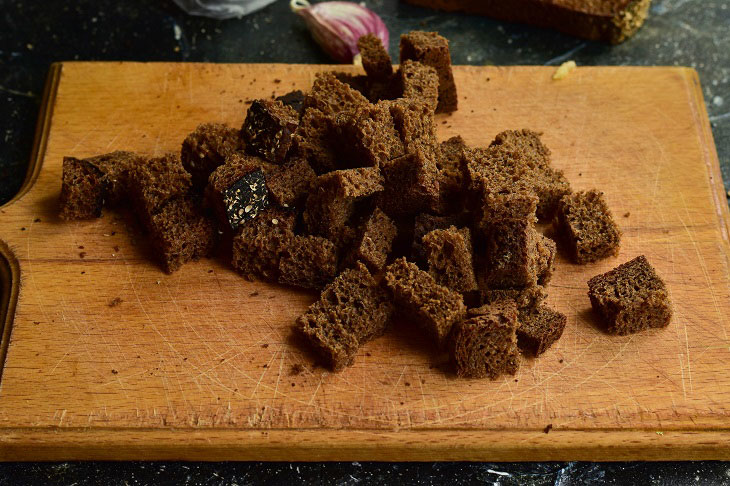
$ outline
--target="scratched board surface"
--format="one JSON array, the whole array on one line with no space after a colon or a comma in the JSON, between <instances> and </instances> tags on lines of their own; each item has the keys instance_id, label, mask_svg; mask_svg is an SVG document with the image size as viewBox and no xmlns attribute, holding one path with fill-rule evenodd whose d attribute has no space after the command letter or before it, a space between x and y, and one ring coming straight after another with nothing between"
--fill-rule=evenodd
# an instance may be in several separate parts
<instances>
[{"instance_id":1,"label":"scratched board surface","mask_svg":"<svg viewBox=\"0 0 730 486\"><path fill-rule=\"evenodd\" d=\"M83 157L123 148L153 155L179 150L181 140L201 122L216 121L240 127L251 99L310 88L314 73L325 66L96 63L69 63L62 66L39 175L26 194L1 209L0 232L20 270L20 287L0 390L0 432L22 428L84 431L92 436L94 431L187 430L197 434L222 430L421 431L543 430L550 423L554 431L719 429L727 426L730 410L730 345L727 315L730 304L727 213L717 179L717 162L694 72L683 68L580 68L561 82L552 81L549 67L456 67L461 109L437 120L440 140L459 134L472 146L487 145L500 130L526 127L542 131L556 167L564 170L575 190L602 189L624 234L620 256L583 267L559 259L547 302L569 317L563 338L539 359L523 359L518 374L493 381L457 379L446 370L443 357L430 352L417 333L401 325L362 348L354 366L336 375L313 365L314 357L291 338L293 320L316 298L313 294L241 279L224 261L205 259L166 276L150 258L145 238L126 214L107 211L100 220L64 223L56 215L63 155ZM586 279L644 253L669 286L676 316L666 329L625 337L608 336L599 329L586 294ZM338 458L337 449L348 435L335 435L329 457Z\"/></svg>"}]
</instances>

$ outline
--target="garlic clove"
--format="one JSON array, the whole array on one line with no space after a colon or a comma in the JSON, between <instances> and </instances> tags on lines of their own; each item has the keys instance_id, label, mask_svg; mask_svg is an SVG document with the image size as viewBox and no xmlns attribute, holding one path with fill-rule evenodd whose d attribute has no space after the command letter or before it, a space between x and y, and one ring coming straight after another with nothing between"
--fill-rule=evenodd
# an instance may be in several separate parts
<instances>
[{"instance_id":1,"label":"garlic clove","mask_svg":"<svg viewBox=\"0 0 730 486\"><path fill-rule=\"evenodd\" d=\"M357 42L360 37L367 34L373 34L380 38L387 50L389 39L389 33L382 19L373 11L356 3L343 1L331 1L318 3L313 5L307 0L291 0L290 5L293 12L302 17L316 42L334 59L342 63L352 63L354 58L359 53Z\"/></svg>"}]
</instances>

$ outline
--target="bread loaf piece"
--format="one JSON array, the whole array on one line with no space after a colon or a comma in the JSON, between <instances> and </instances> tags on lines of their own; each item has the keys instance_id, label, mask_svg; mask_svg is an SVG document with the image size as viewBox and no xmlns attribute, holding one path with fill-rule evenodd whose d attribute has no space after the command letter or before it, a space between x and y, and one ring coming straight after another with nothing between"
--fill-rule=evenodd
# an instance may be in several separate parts
<instances>
[{"instance_id":1,"label":"bread loaf piece","mask_svg":"<svg viewBox=\"0 0 730 486\"><path fill-rule=\"evenodd\" d=\"M456 11L487 16L511 22L520 22L553 29L582 38L607 42L613 44L621 43L633 35L641 26L647 17L652 0L587 0L581 1L567 0L404 0L409 4L449 11Z\"/></svg>"}]
</instances>

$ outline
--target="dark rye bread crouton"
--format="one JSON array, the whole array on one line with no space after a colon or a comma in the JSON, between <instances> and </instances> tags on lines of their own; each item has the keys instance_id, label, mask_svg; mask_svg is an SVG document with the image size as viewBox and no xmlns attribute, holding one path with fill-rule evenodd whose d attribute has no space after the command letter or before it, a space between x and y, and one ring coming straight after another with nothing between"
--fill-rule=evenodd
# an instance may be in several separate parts
<instances>
[{"instance_id":1,"label":"dark rye bread crouton","mask_svg":"<svg viewBox=\"0 0 730 486\"><path fill-rule=\"evenodd\" d=\"M384 191L378 197L378 206L387 214L392 217L408 216L433 210L438 206L439 189L438 174L435 162L432 156L426 151L420 149L388 162L381 167L381 172L384 178Z\"/></svg>"},{"instance_id":2,"label":"dark rye bread crouton","mask_svg":"<svg viewBox=\"0 0 730 486\"><path fill-rule=\"evenodd\" d=\"M293 158L277 169L268 174L266 178L266 183L272 200L276 203L282 206L287 207L293 206L301 202L306 196L317 177L317 175L306 160L302 158Z\"/></svg>"},{"instance_id":3,"label":"dark rye bread crouton","mask_svg":"<svg viewBox=\"0 0 730 486\"><path fill-rule=\"evenodd\" d=\"M72 157L63 157L62 184L60 196L60 218L66 220L73 220L97 218L101 216L105 195L107 191L107 181L102 172L93 163Z\"/></svg>"},{"instance_id":4,"label":"dark rye bread crouton","mask_svg":"<svg viewBox=\"0 0 730 486\"><path fill-rule=\"evenodd\" d=\"M456 136L440 143L439 155L436 161L438 171L439 185L439 206L440 212L445 213L455 212L459 210L464 206L465 188L465 178L462 168L464 156L464 151L470 149L460 135Z\"/></svg>"},{"instance_id":5,"label":"dark rye bread crouton","mask_svg":"<svg viewBox=\"0 0 730 486\"><path fill-rule=\"evenodd\" d=\"M538 235L538 239L536 245L537 284L541 286L546 286L552 278L555 267L555 257L557 252L555 242L549 238L543 235Z\"/></svg>"},{"instance_id":6,"label":"dark rye bread crouton","mask_svg":"<svg viewBox=\"0 0 730 486\"><path fill-rule=\"evenodd\" d=\"M672 307L666 285L643 255L642 255L604 274L595 276L588 281L589 295L593 309L601 318L608 332L612 334L625 335L642 331L651 328L662 328L668 325L672 316Z\"/></svg>"},{"instance_id":7,"label":"dark rye bread crouton","mask_svg":"<svg viewBox=\"0 0 730 486\"><path fill-rule=\"evenodd\" d=\"M150 223L152 215L156 214L169 200L182 196L188 193L191 187L191 176L184 168L178 154L169 153L163 156L149 159L143 164L137 164L130 168L128 174L128 188L130 199L139 216L145 224Z\"/></svg>"},{"instance_id":8,"label":"dark rye bread crouton","mask_svg":"<svg viewBox=\"0 0 730 486\"><path fill-rule=\"evenodd\" d=\"M339 135L340 151L340 156L339 160L341 168L368 167L378 167L391 160L404 154L403 144L395 129L394 122L387 104L380 103L375 105L369 103L358 107L351 111L339 113L335 120Z\"/></svg>"},{"instance_id":9,"label":"dark rye bread crouton","mask_svg":"<svg viewBox=\"0 0 730 486\"><path fill-rule=\"evenodd\" d=\"M331 74L338 80L366 97L368 96L368 87L369 83L366 75L355 74L343 72L332 71Z\"/></svg>"},{"instance_id":10,"label":"dark rye bread crouton","mask_svg":"<svg viewBox=\"0 0 730 486\"><path fill-rule=\"evenodd\" d=\"M149 227L150 240L156 256L164 271L170 273L180 268L183 264L201 257L208 256L215 246L215 231L213 223L203 215L198 204L189 197L177 197L170 200L152 217Z\"/></svg>"},{"instance_id":11,"label":"dark rye bread crouton","mask_svg":"<svg viewBox=\"0 0 730 486\"><path fill-rule=\"evenodd\" d=\"M452 339L450 345L450 356L459 377L478 378L489 378L493 380L504 374L515 375L519 365L519 351L517 345L518 311L514 302L509 300L501 300L483 309L482 314L460 322L454 327Z\"/></svg>"},{"instance_id":12,"label":"dark rye bread crouton","mask_svg":"<svg viewBox=\"0 0 730 486\"><path fill-rule=\"evenodd\" d=\"M393 307L388 295L378 284L363 264L357 263L355 267L344 271L338 276L323 290L318 301L313 304L296 322L296 329L315 349L330 369L338 371L352 364L359 347L368 341L383 334L393 311Z\"/></svg>"},{"instance_id":13,"label":"dark rye bread crouton","mask_svg":"<svg viewBox=\"0 0 730 486\"><path fill-rule=\"evenodd\" d=\"M435 112L438 104L439 88L439 80L437 72L433 67L415 61L407 60L401 63L399 72L403 98L410 99L422 102L428 106L430 110Z\"/></svg>"},{"instance_id":14,"label":"dark rye bread crouton","mask_svg":"<svg viewBox=\"0 0 730 486\"><path fill-rule=\"evenodd\" d=\"M266 184L266 173L275 170L274 166L266 163L258 157L241 154L235 154L211 173L204 194L206 207L211 208L218 222L219 228L224 231L236 230L240 225L255 218L258 214L270 205L268 190Z\"/></svg>"},{"instance_id":15,"label":"dark rye bread crouton","mask_svg":"<svg viewBox=\"0 0 730 486\"><path fill-rule=\"evenodd\" d=\"M425 151L436 161L441 157L440 146L437 138L433 112L425 102L417 100L399 99L380 103L389 108L395 128L403 145L405 153L414 153L419 150Z\"/></svg>"},{"instance_id":16,"label":"dark rye bread crouton","mask_svg":"<svg viewBox=\"0 0 730 486\"><path fill-rule=\"evenodd\" d=\"M422 243L428 267L428 271L437 283L457 292L466 292L478 289L472 259L472 251L471 235L469 229L452 227L445 229L436 229L426 234L423 238Z\"/></svg>"},{"instance_id":17,"label":"dark rye bread crouton","mask_svg":"<svg viewBox=\"0 0 730 486\"><path fill-rule=\"evenodd\" d=\"M299 114L301 114L303 106L305 95L301 90L294 90L290 92L275 98L276 101L279 101L286 106L288 106L295 110Z\"/></svg>"},{"instance_id":18,"label":"dark rye bread crouton","mask_svg":"<svg viewBox=\"0 0 730 486\"><path fill-rule=\"evenodd\" d=\"M214 123L205 123L200 125L184 139L181 150L181 160L184 168L190 173L193 187L201 192L207 184L210 174L230 156L234 153L243 150L244 145L239 131L224 124Z\"/></svg>"},{"instance_id":19,"label":"dark rye bread crouton","mask_svg":"<svg viewBox=\"0 0 730 486\"><path fill-rule=\"evenodd\" d=\"M519 348L525 353L534 356L538 356L543 353L562 336L567 320L565 315L544 305L526 310L520 310L518 319L519 321L519 326L517 330L517 343Z\"/></svg>"},{"instance_id":20,"label":"dark rye bread crouton","mask_svg":"<svg viewBox=\"0 0 730 486\"><path fill-rule=\"evenodd\" d=\"M305 97L303 108L305 110L316 109L326 115L334 115L344 111L353 111L361 106L369 104L368 99L359 92L336 78L333 73L317 73L312 89Z\"/></svg>"},{"instance_id":21,"label":"dark rye bread crouton","mask_svg":"<svg viewBox=\"0 0 730 486\"><path fill-rule=\"evenodd\" d=\"M426 266L426 257L423 245L423 237L428 233L437 229L446 229L451 226L460 227L464 227L467 222L466 215L462 213L447 215L434 215L427 213L421 213L416 215L414 222L414 228L411 246L411 254L413 261Z\"/></svg>"},{"instance_id":22,"label":"dark rye bread crouton","mask_svg":"<svg viewBox=\"0 0 730 486\"><path fill-rule=\"evenodd\" d=\"M408 60L417 61L425 65L433 67L437 71L439 81L438 90L438 104L436 112L452 112L456 110L458 105L458 99L451 66L451 60L448 40L434 32L414 31L401 36L400 45L400 64Z\"/></svg>"},{"instance_id":23,"label":"dark rye bread crouton","mask_svg":"<svg viewBox=\"0 0 730 486\"><path fill-rule=\"evenodd\" d=\"M299 115L297 111L278 100L254 100L249 108L241 130L242 137L246 144L246 149L249 153L259 156L272 163L279 164L284 161L292 142L292 135L295 131L299 122Z\"/></svg>"},{"instance_id":24,"label":"dark rye bread crouton","mask_svg":"<svg viewBox=\"0 0 730 486\"><path fill-rule=\"evenodd\" d=\"M424 332L428 333L439 348L444 348L452 326L464 318L466 311L461 294L436 283L432 276L404 258L400 258L386 268L384 280L386 285L392 294L395 303L403 309L403 314L420 327Z\"/></svg>"},{"instance_id":25,"label":"dark rye bread crouton","mask_svg":"<svg viewBox=\"0 0 730 486\"><path fill-rule=\"evenodd\" d=\"M304 224L310 233L327 237L333 240L340 238L355 209L355 203L365 198L373 195L383 190L383 179L379 170L375 167L360 168L334 171L318 177L313 186L307 199L303 215Z\"/></svg>"},{"instance_id":26,"label":"dark rye bread crouton","mask_svg":"<svg viewBox=\"0 0 730 486\"><path fill-rule=\"evenodd\" d=\"M317 109L311 108L303 113L298 127L293 136L292 145L292 158L305 158L318 175L334 170L337 166L337 152L336 148L337 132L334 116L326 115Z\"/></svg>"},{"instance_id":27,"label":"dark rye bread crouton","mask_svg":"<svg viewBox=\"0 0 730 486\"><path fill-rule=\"evenodd\" d=\"M369 216L363 221L359 227L350 252L345 263L348 267L359 261L365 264L370 271L377 274L384 269L398 231L394 222L383 212L379 208L375 208Z\"/></svg>"},{"instance_id":28,"label":"dark rye bread crouton","mask_svg":"<svg viewBox=\"0 0 730 486\"><path fill-rule=\"evenodd\" d=\"M570 258L576 263L582 264L587 263L618 254L620 246L621 233L605 200L603 193L596 190L592 190L564 196L559 202L556 224L556 230Z\"/></svg>"},{"instance_id":29,"label":"dark rye bread crouton","mask_svg":"<svg viewBox=\"0 0 730 486\"><path fill-rule=\"evenodd\" d=\"M538 284L540 274L545 272L548 264L545 246L532 221L526 220L507 220L493 223L490 227L487 236L487 256L486 267L488 271L486 278L486 286L490 289L501 289L530 287Z\"/></svg>"},{"instance_id":30,"label":"dark rye bread crouton","mask_svg":"<svg viewBox=\"0 0 730 486\"><path fill-rule=\"evenodd\" d=\"M279 263L279 274L278 279L279 283L310 289L321 289L337 275L337 251L334 244L325 238L314 236L300 236L296 235L285 247Z\"/></svg>"},{"instance_id":31,"label":"dark rye bread crouton","mask_svg":"<svg viewBox=\"0 0 730 486\"><path fill-rule=\"evenodd\" d=\"M357 44L361 57L363 67L368 77L373 80L388 80L393 72L392 62L390 57L380 38L372 34L367 34L359 38Z\"/></svg>"},{"instance_id":32,"label":"dark rye bread crouton","mask_svg":"<svg viewBox=\"0 0 730 486\"><path fill-rule=\"evenodd\" d=\"M247 279L252 280L258 277L273 281L278 278L280 259L294 238L294 231L296 220L296 214L290 211L278 208L270 208L260 212L255 219L240 227L233 238L232 259L232 266Z\"/></svg>"},{"instance_id":33,"label":"dark rye bread crouton","mask_svg":"<svg viewBox=\"0 0 730 486\"><path fill-rule=\"evenodd\" d=\"M145 158L132 152L124 151L115 151L113 152L92 157L86 160L98 168L104 176L106 183L106 194L104 200L105 206L114 206L119 205L128 199L128 175L129 171L133 166L145 163Z\"/></svg>"},{"instance_id":34,"label":"dark rye bread crouton","mask_svg":"<svg viewBox=\"0 0 730 486\"><path fill-rule=\"evenodd\" d=\"M484 310L484 306L488 306L500 300L513 300L521 312L528 311L540 305L547 297L547 293L544 286L537 285L518 289L500 289L490 290L486 288L464 294L465 302L469 308L468 315L473 316L482 314Z\"/></svg>"}]
</instances>

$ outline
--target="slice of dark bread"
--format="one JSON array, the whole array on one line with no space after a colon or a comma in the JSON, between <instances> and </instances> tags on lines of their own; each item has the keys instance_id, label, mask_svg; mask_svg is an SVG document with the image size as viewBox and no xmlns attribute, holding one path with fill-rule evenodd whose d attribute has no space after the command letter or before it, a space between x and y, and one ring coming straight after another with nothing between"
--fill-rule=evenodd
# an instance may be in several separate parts
<instances>
[{"instance_id":1,"label":"slice of dark bread","mask_svg":"<svg viewBox=\"0 0 730 486\"><path fill-rule=\"evenodd\" d=\"M501 300L487 307L482 314L460 322L454 328L450 346L450 353L451 359L455 366L457 375L461 377L495 379L504 374L515 375L519 365L519 351L517 345L518 311L514 302L509 300Z\"/></svg>"},{"instance_id":2,"label":"slice of dark bread","mask_svg":"<svg viewBox=\"0 0 730 486\"><path fill-rule=\"evenodd\" d=\"M183 167L178 154L169 153L163 156L149 159L146 163L136 165L129 170L128 177L128 188L131 201L141 219L146 223L150 221L151 216L156 214L169 200L186 195L191 187L191 176Z\"/></svg>"},{"instance_id":3,"label":"slice of dark bread","mask_svg":"<svg viewBox=\"0 0 730 486\"><path fill-rule=\"evenodd\" d=\"M612 334L625 335L642 331L651 328L659 328L668 326L672 316L672 307L666 285L643 255L642 255L604 274L595 276L588 281L589 295L593 309L601 318L608 332Z\"/></svg>"},{"instance_id":4,"label":"slice of dark bread","mask_svg":"<svg viewBox=\"0 0 730 486\"><path fill-rule=\"evenodd\" d=\"M334 115L327 115L317 109L311 108L303 113L299 125L292 138L291 158L302 158L309 163L316 173L321 174L334 170L337 166L337 154L338 140Z\"/></svg>"},{"instance_id":5,"label":"slice of dark bread","mask_svg":"<svg viewBox=\"0 0 730 486\"><path fill-rule=\"evenodd\" d=\"M331 369L338 371L352 364L360 346L370 340L383 334L393 311L393 307L387 294L374 279L363 264L357 263L354 268L347 269L334 279L322 292L319 299L301 316L297 319L296 328L317 351Z\"/></svg>"},{"instance_id":6,"label":"slice of dark bread","mask_svg":"<svg viewBox=\"0 0 730 486\"><path fill-rule=\"evenodd\" d=\"M266 175L266 182L271 198L275 203L285 207L295 206L302 202L309 192L317 177L317 175L305 158L293 158L277 169Z\"/></svg>"},{"instance_id":7,"label":"slice of dark bread","mask_svg":"<svg viewBox=\"0 0 730 486\"><path fill-rule=\"evenodd\" d=\"M296 213L280 208L270 208L260 212L255 219L240 227L233 238L232 253L232 267L248 279L252 280L259 278L274 281L278 278L280 259L294 237L294 230L296 222Z\"/></svg>"},{"instance_id":8,"label":"slice of dark bread","mask_svg":"<svg viewBox=\"0 0 730 486\"><path fill-rule=\"evenodd\" d=\"M346 259L345 266L353 265L359 261L365 264L371 272L376 274L382 271L392 250L393 243L397 235L397 226L387 215L376 207L369 216L361 223L349 254Z\"/></svg>"},{"instance_id":9,"label":"slice of dark bread","mask_svg":"<svg viewBox=\"0 0 730 486\"><path fill-rule=\"evenodd\" d=\"M473 250L470 231L467 227L458 229L452 226L446 229L436 229L426 234L423 238L422 242L428 268L428 272L432 275L437 283L457 292L466 292L476 290L477 286L472 257Z\"/></svg>"},{"instance_id":10,"label":"slice of dark bread","mask_svg":"<svg viewBox=\"0 0 730 486\"><path fill-rule=\"evenodd\" d=\"M317 74L312 88L305 96L303 106L303 110L317 109L325 115L335 115L344 111L353 111L361 106L370 104L368 99L355 89L339 80L333 73L324 72Z\"/></svg>"},{"instance_id":11,"label":"slice of dark bread","mask_svg":"<svg viewBox=\"0 0 730 486\"><path fill-rule=\"evenodd\" d=\"M107 184L104 206L119 206L124 204L128 199L128 174L132 167L146 163L146 157L127 151L115 151L113 152L92 157L86 160L98 168L104 175L105 180Z\"/></svg>"},{"instance_id":12,"label":"slice of dark bread","mask_svg":"<svg viewBox=\"0 0 730 486\"><path fill-rule=\"evenodd\" d=\"M363 68L367 74L368 78L374 81L385 81L389 79L393 72L392 61L387 51L380 38L372 34L368 34L359 38L357 44L361 56Z\"/></svg>"},{"instance_id":13,"label":"slice of dark bread","mask_svg":"<svg viewBox=\"0 0 730 486\"><path fill-rule=\"evenodd\" d=\"M425 103L431 111L435 112L437 108L439 99L439 77L437 71L431 66L423 64L417 61L406 60L401 63L399 71L403 98L409 99Z\"/></svg>"},{"instance_id":14,"label":"slice of dark bread","mask_svg":"<svg viewBox=\"0 0 730 486\"><path fill-rule=\"evenodd\" d=\"M373 167L381 166L391 160L404 154L403 144L395 128L393 118L390 112L389 104L384 103L372 104L368 103L353 110L339 113L335 119L338 131L340 147L340 168Z\"/></svg>"},{"instance_id":15,"label":"slice of dark bread","mask_svg":"<svg viewBox=\"0 0 730 486\"><path fill-rule=\"evenodd\" d=\"M458 11L470 14L483 15L510 22L520 22L553 29L582 38L607 42L613 44L622 42L634 34L641 26L648 16L651 0L509 0L404 0L408 3L448 11Z\"/></svg>"},{"instance_id":16,"label":"slice of dark bread","mask_svg":"<svg viewBox=\"0 0 730 486\"><path fill-rule=\"evenodd\" d=\"M311 289L321 289L331 281L336 276L338 259L335 245L327 239L316 236L301 236L297 235L286 245L279 262L278 282L283 284Z\"/></svg>"}]
</instances>

